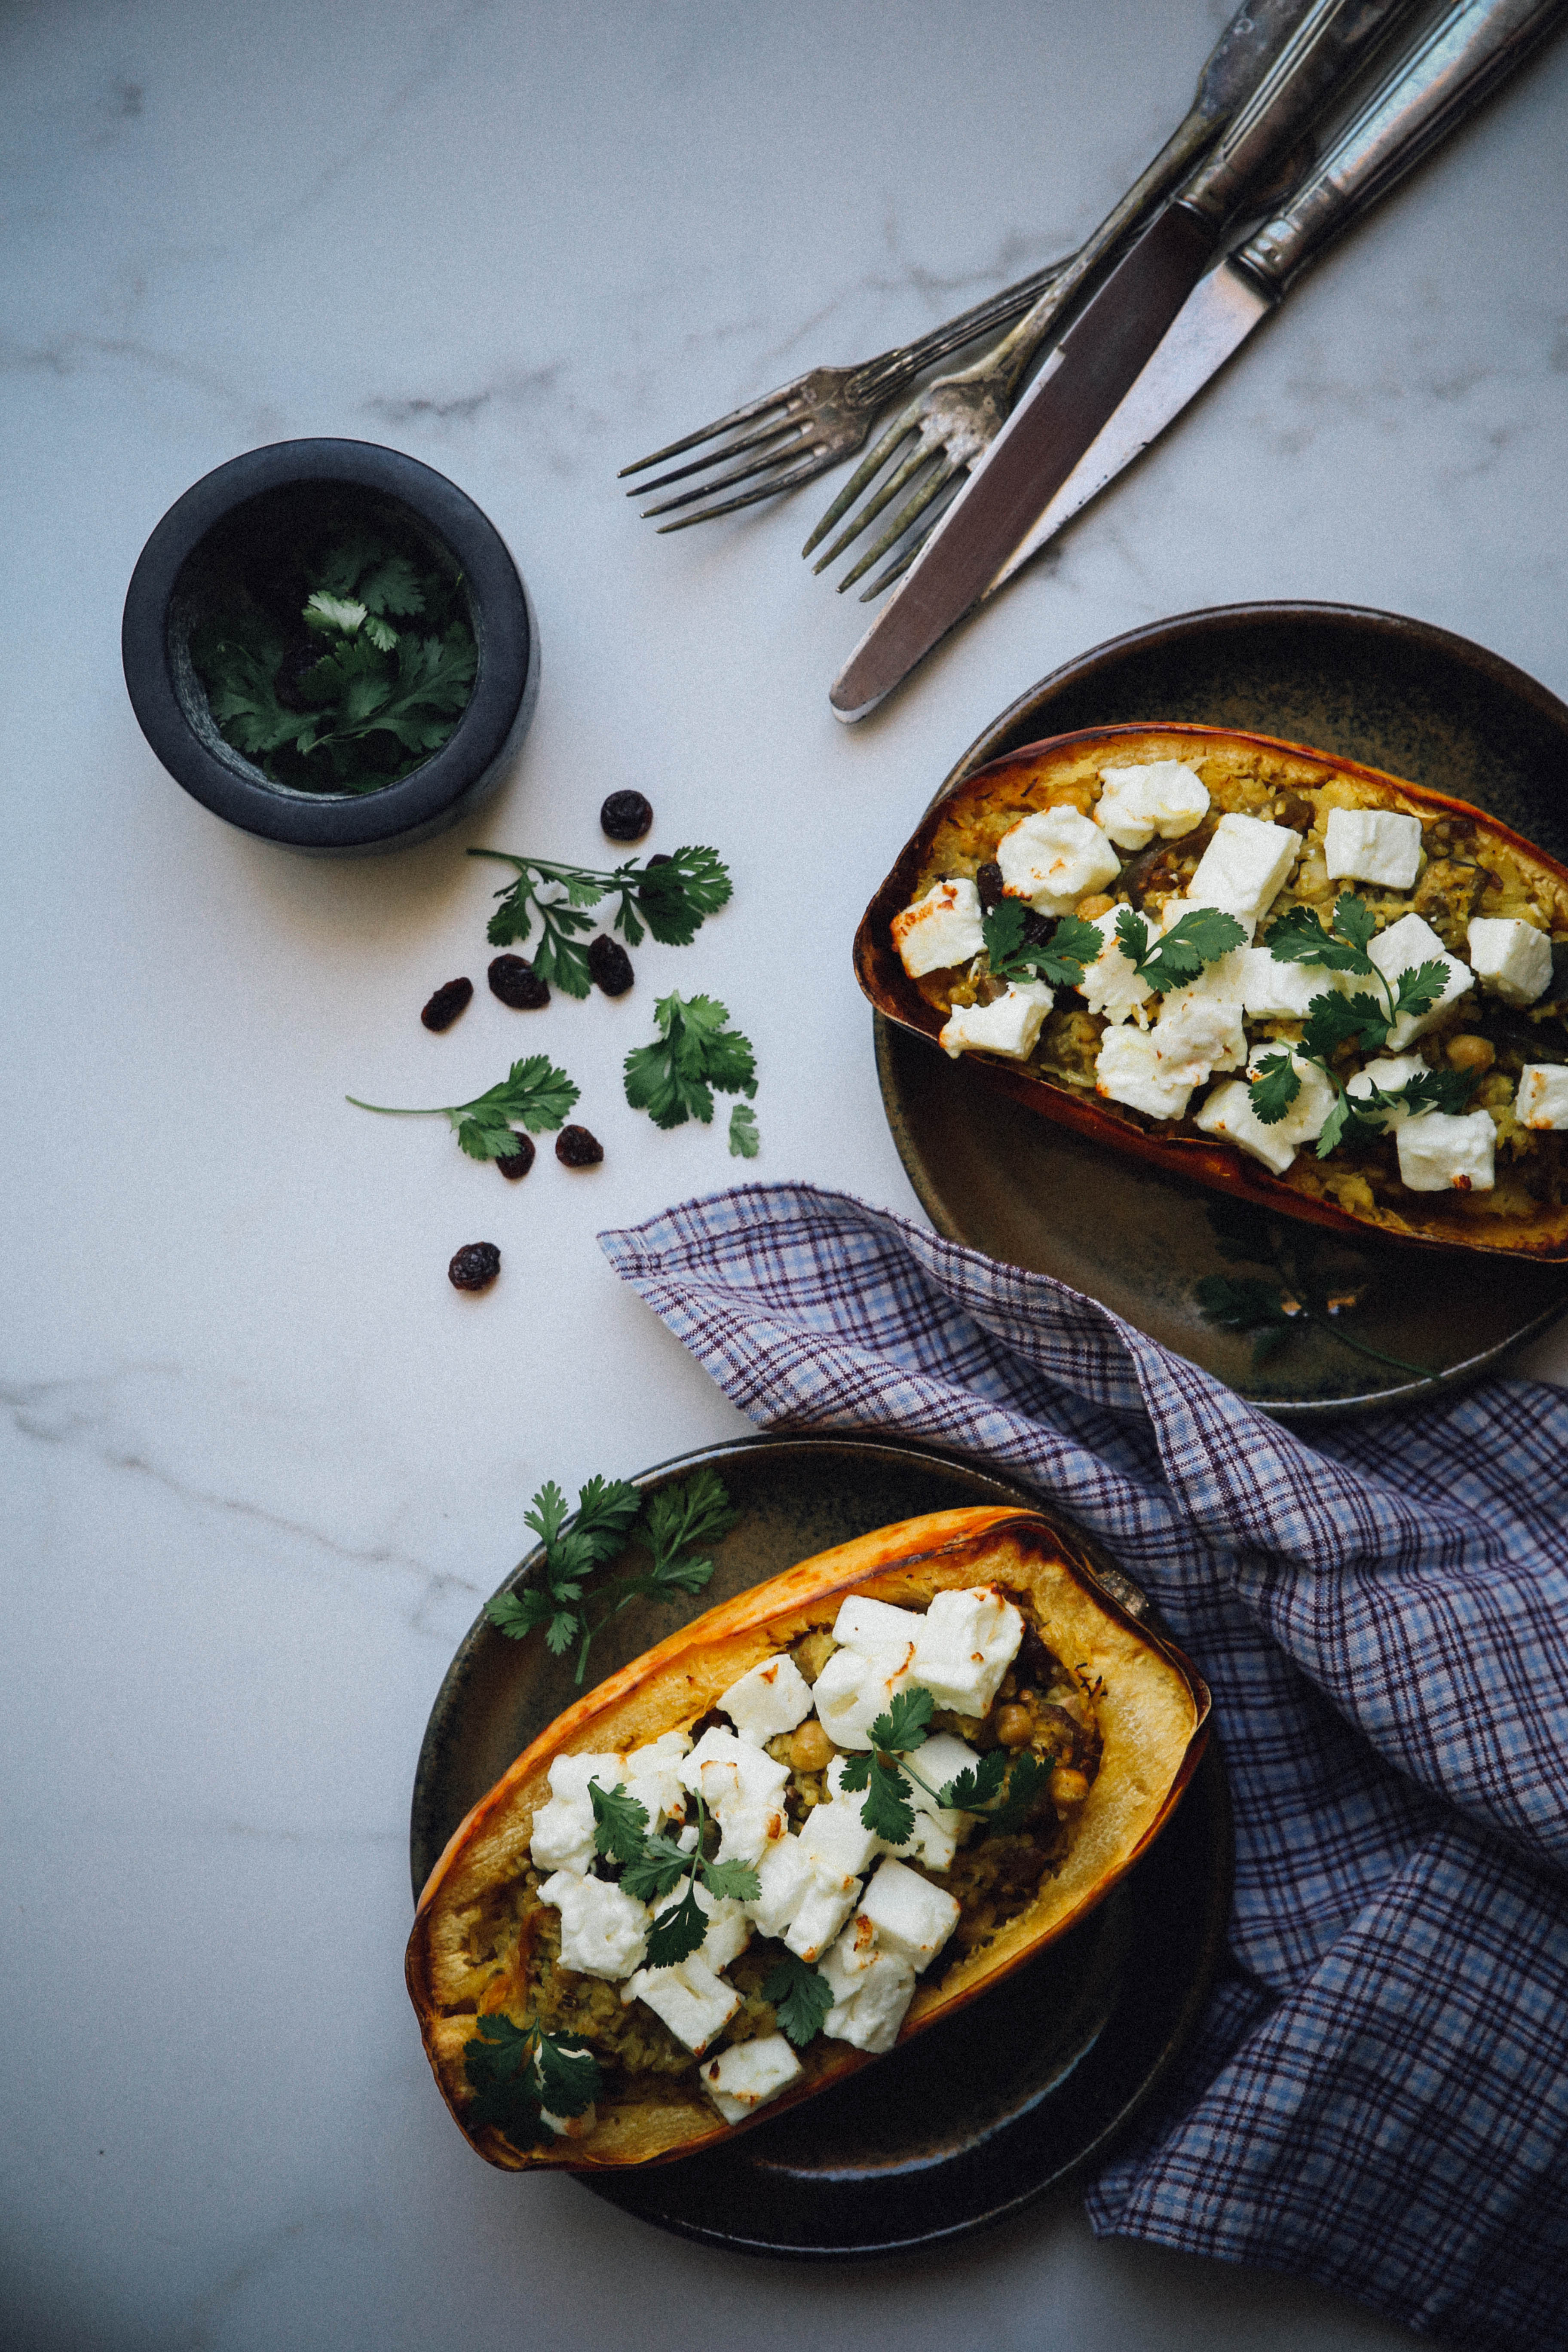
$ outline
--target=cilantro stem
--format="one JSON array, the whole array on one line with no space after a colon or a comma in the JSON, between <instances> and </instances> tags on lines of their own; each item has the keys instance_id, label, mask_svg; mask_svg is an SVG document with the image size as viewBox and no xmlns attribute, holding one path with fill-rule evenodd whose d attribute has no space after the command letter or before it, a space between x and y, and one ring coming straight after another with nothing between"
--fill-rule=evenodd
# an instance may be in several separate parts
<instances>
[{"instance_id":1,"label":"cilantro stem","mask_svg":"<svg viewBox=\"0 0 1568 2352\"><path fill-rule=\"evenodd\" d=\"M355 1107L363 1108L378 1115L399 1116L447 1116L450 1110L472 1108L472 1105L415 1108L377 1106L353 1097L345 1097L345 1100Z\"/></svg>"}]
</instances>

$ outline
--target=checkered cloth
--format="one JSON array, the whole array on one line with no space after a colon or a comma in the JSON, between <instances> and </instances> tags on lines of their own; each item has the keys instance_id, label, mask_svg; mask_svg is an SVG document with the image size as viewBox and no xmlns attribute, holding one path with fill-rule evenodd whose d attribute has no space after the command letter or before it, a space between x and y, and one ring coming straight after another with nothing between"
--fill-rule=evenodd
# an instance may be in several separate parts
<instances>
[{"instance_id":1,"label":"checkered cloth","mask_svg":"<svg viewBox=\"0 0 1568 2352\"><path fill-rule=\"evenodd\" d=\"M851 1198L804 1186L751 1184L600 1238L612 1262L744 1412L764 1427L869 1429L939 1440L1016 1474L1098 1534L1152 1599L1212 1685L1237 1812L1238 1864L1227 1965L1175 2095L1094 2185L1088 2205L1095 2230L1309 2275L1427 2334L1471 2347L1568 2347L1568 1391L1521 1381L1333 1429L1308 1445L1087 1297L1047 1277L994 1263Z\"/></svg>"}]
</instances>

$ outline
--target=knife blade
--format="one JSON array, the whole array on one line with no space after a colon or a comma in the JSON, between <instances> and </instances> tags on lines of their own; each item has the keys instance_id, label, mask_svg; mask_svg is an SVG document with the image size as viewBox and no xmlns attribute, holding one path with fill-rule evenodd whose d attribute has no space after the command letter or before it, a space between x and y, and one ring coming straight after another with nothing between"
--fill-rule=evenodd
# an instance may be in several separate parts
<instances>
[{"instance_id":1,"label":"knife blade","mask_svg":"<svg viewBox=\"0 0 1568 2352\"><path fill-rule=\"evenodd\" d=\"M1279 304L1300 278L1339 237L1479 106L1568 16L1568 0L1456 0L1397 60L1333 139L1313 170L1275 216L1203 279L1116 411L984 592L987 600L1163 433Z\"/></svg>"},{"instance_id":2,"label":"knife blade","mask_svg":"<svg viewBox=\"0 0 1568 2352\"><path fill-rule=\"evenodd\" d=\"M1130 388L1222 242L1224 228L1246 192L1277 165L1334 86L1414 5L1414 0L1314 0L1250 98L1216 141L1204 163L1134 244L1075 323L950 507L834 684L829 698L837 716L854 720L874 708L981 596L999 567Z\"/></svg>"}]
</instances>

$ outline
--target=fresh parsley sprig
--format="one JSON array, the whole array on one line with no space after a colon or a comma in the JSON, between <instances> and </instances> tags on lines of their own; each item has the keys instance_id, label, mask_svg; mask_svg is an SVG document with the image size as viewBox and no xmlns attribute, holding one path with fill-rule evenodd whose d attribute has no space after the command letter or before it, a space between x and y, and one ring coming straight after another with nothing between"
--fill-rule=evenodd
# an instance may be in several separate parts
<instances>
[{"instance_id":1,"label":"fresh parsley sprig","mask_svg":"<svg viewBox=\"0 0 1568 2352\"><path fill-rule=\"evenodd\" d=\"M763 1999L773 2007L777 2026L798 2049L805 2046L818 2034L835 2001L834 1991L821 1972L786 1949L761 1988Z\"/></svg>"},{"instance_id":2,"label":"fresh parsley sprig","mask_svg":"<svg viewBox=\"0 0 1568 2352\"><path fill-rule=\"evenodd\" d=\"M560 1129L579 1097L580 1088L542 1054L514 1062L507 1078L472 1101L456 1106L406 1108L374 1105L351 1097L345 1098L356 1107L387 1116L444 1116L449 1120L463 1152L481 1161L509 1157L518 1149L514 1122L533 1133Z\"/></svg>"},{"instance_id":3,"label":"fresh parsley sprig","mask_svg":"<svg viewBox=\"0 0 1568 2352\"><path fill-rule=\"evenodd\" d=\"M544 1553L537 1580L521 1591L498 1593L485 1605L488 1620L510 1638L520 1639L542 1626L551 1653L558 1656L578 1645L574 1681L581 1685L593 1637L611 1618L639 1597L663 1601L700 1591L713 1576L714 1561L694 1549L720 1538L738 1517L718 1474L706 1467L676 1486L658 1490L644 1506L639 1491L626 1481L593 1477L580 1489L577 1513L570 1517L564 1495L552 1480L536 1493L523 1520L541 1538ZM647 1571L619 1577L584 1601L585 1580L636 1542L652 1554Z\"/></svg>"},{"instance_id":4,"label":"fresh parsley sprig","mask_svg":"<svg viewBox=\"0 0 1568 2352\"><path fill-rule=\"evenodd\" d=\"M586 911L612 894L619 899L613 924L631 947L640 945L646 931L662 944L689 945L703 921L729 900L732 887L729 871L712 848L691 845L654 861L630 860L609 871L534 857L471 847L469 856L509 864L518 878L495 895L500 902L488 927L488 939L498 947L528 941L536 919L542 937L531 961L540 977L575 997L587 997L591 984L590 966L579 936L594 929L596 919ZM540 892L554 886L560 895L543 898Z\"/></svg>"},{"instance_id":5,"label":"fresh parsley sprig","mask_svg":"<svg viewBox=\"0 0 1568 2352\"><path fill-rule=\"evenodd\" d=\"M754 1866L740 1861L720 1862L706 1859L707 1814L700 1794L695 1796L698 1840L689 1853L662 1833L649 1832L647 1809L620 1784L609 1791L591 1780L589 1793L595 1818L595 1841L597 1852L621 1864L621 1886L637 1900L651 1904L665 1900L683 1880L686 1891L678 1903L656 1915L647 1937L647 1963L651 1969L674 1966L700 1948L708 1932L708 1920L696 1895L699 1882L714 1900L752 1900L760 1894L760 1880Z\"/></svg>"},{"instance_id":6,"label":"fresh parsley sprig","mask_svg":"<svg viewBox=\"0 0 1568 2352\"><path fill-rule=\"evenodd\" d=\"M591 2051L580 2042L547 2035L535 2016L523 2027L499 2011L477 2020L477 2037L464 2045L465 2073L469 2088L476 2094L468 2116L473 2126L499 2127L517 2147L529 2147L552 2136L542 2112L565 2119L584 2115L600 2095L601 2070Z\"/></svg>"},{"instance_id":7,"label":"fresh parsley sprig","mask_svg":"<svg viewBox=\"0 0 1568 2352\"><path fill-rule=\"evenodd\" d=\"M712 1121L715 1092L753 1097L756 1091L754 1050L746 1036L730 1026L727 1006L705 994L688 999L674 992L656 1003L658 1039L628 1054L624 1066L626 1096L632 1108L647 1109L657 1127L669 1130L694 1118L705 1125ZM730 1140L731 1154L752 1158L760 1145L753 1115L739 1127L732 1113Z\"/></svg>"},{"instance_id":8,"label":"fresh parsley sprig","mask_svg":"<svg viewBox=\"0 0 1568 2352\"><path fill-rule=\"evenodd\" d=\"M1049 929L1036 911L1017 898L1005 898L983 919L982 929L991 975L1010 982L1039 978L1053 986L1081 988L1086 968L1097 959L1106 942L1095 925L1067 916Z\"/></svg>"},{"instance_id":9,"label":"fresh parsley sprig","mask_svg":"<svg viewBox=\"0 0 1568 2352\"><path fill-rule=\"evenodd\" d=\"M1167 932L1152 937L1147 919L1127 907L1117 914L1115 937L1150 993L1164 994L1198 978L1205 966L1246 943L1247 932L1236 918L1217 908L1198 906L1178 919Z\"/></svg>"}]
</instances>

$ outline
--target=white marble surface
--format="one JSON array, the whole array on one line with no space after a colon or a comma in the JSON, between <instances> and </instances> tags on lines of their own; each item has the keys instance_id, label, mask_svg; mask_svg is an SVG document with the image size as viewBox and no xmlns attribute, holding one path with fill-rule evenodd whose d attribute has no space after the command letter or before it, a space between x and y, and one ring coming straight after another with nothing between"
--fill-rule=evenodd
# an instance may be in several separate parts
<instances>
[{"instance_id":1,"label":"white marble surface","mask_svg":"<svg viewBox=\"0 0 1568 2352\"><path fill-rule=\"evenodd\" d=\"M0 398L5 409L6 987L5 1871L5 2335L18 2349L170 2347L795 2345L876 2334L908 2346L1372 2347L1394 2336L1346 2304L1290 2284L1091 2240L1070 2200L938 2261L831 2273L749 2265L656 2237L563 2181L503 2179L468 2154L435 2099L402 1990L408 1788L426 1711L454 1643L524 1544L520 1513L538 1479L633 1469L743 1424L602 1263L594 1234L731 1176L719 1133L656 1134L619 1099L617 1064L668 985L718 992L760 1046L763 1176L806 1175L913 1208L879 1114L846 943L865 896L938 777L996 709L1065 656L1145 618L1247 596L1323 596L1405 610L1471 635L1568 690L1562 623L1568 249L1544 225L1562 217L1568 48L1560 47L1315 278L1168 446L885 714L856 732L833 722L825 689L861 619L797 562L817 494L707 532L658 540L616 492L618 464L816 360L861 358L1078 240L1173 123L1225 8L1215 0L717 5L717 0L275 0L247 12L175 0L32 0L0 19ZM607 1165L573 1179L547 1156L519 1189L462 1160L439 1127L372 1122L342 1099L437 1100L499 1077L524 1027L482 992L488 877L462 856L470 830L391 860L310 864L226 829L167 781L136 731L118 668L120 603L142 540L188 483L248 445L312 432L389 440L453 475L506 532L538 602L545 660L537 724L482 838L585 857L606 790L643 785L660 818L650 847L711 838L736 869L736 904L689 951L646 950L630 1000L557 1005L527 1030L576 1074ZM469 1301L444 1280L452 1248L484 1234L506 1254L498 1288ZM445 1038L416 1023L428 988L466 969L482 993Z\"/></svg>"}]
</instances>

